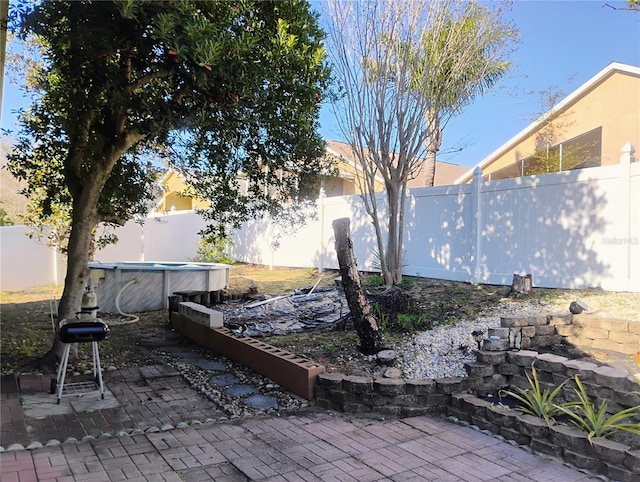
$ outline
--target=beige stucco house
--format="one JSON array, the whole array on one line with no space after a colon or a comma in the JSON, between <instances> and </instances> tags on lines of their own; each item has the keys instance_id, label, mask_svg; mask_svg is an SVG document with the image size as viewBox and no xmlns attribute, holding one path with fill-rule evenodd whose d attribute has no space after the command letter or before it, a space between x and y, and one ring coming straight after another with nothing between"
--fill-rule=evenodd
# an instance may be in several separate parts
<instances>
[{"instance_id":1,"label":"beige stucco house","mask_svg":"<svg viewBox=\"0 0 640 482\"><path fill-rule=\"evenodd\" d=\"M155 212L165 212L189 210L193 210L198 208L205 209L209 207L209 203L203 200L193 197L188 193L186 181L182 175L177 171L173 169L169 169L160 180L160 184L162 195L155 208Z\"/></svg>"},{"instance_id":2,"label":"beige stucco house","mask_svg":"<svg viewBox=\"0 0 640 482\"><path fill-rule=\"evenodd\" d=\"M348 144L335 141L327 141L327 155L335 159L337 174L323 178L323 186L325 195L329 197L342 195L361 194L356 178L357 172L362 167L352 160L351 148ZM162 178L160 182L163 194L156 207L156 212L166 212L199 209L206 209L210 204L203 200L195 198L188 194L187 187L184 177L174 170L170 168ZM435 185L450 185L468 169L458 165L437 161L435 180ZM408 188L422 187L422 176L418 176L416 179L409 181ZM382 191L384 187L382 178L376 180L376 191Z\"/></svg>"},{"instance_id":3,"label":"beige stucco house","mask_svg":"<svg viewBox=\"0 0 640 482\"><path fill-rule=\"evenodd\" d=\"M493 180L549 172L615 164L619 163L622 147L628 143L637 148L640 144L640 67L617 63L611 63L546 113L456 180L457 184L471 182L475 168L481 168L485 179Z\"/></svg>"},{"instance_id":4,"label":"beige stucco house","mask_svg":"<svg viewBox=\"0 0 640 482\"><path fill-rule=\"evenodd\" d=\"M345 143L334 141L327 141L327 155L331 156L337 160L338 174L325 180L324 187L327 196L361 194L356 177L357 171L361 169L360 165L353 160L353 155L350 145ZM468 168L459 165L437 161L436 166L434 185L449 185L453 184L457 178L466 172ZM423 187L423 175L419 172L415 179L410 180L407 184L408 188L414 188ZM382 191L385 187L381 178L376 180L376 191Z\"/></svg>"}]
</instances>

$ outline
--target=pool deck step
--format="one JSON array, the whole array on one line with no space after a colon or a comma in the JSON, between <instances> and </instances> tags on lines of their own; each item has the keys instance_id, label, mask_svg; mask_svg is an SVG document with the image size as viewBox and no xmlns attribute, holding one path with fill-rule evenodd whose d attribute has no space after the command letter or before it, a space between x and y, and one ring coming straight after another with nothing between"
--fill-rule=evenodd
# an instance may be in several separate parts
<instances>
[{"instance_id":1,"label":"pool deck step","mask_svg":"<svg viewBox=\"0 0 640 482\"><path fill-rule=\"evenodd\" d=\"M313 399L314 388L318 375L324 371L324 367L318 363L251 337L238 337L230 330L226 328L211 328L195 322L189 318L177 312L170 312L171 326L194 342L211 349L231 359L239 362L251 368L260 374L272 380L293 393L309 400Z\"/></svg>"}]
</instances>

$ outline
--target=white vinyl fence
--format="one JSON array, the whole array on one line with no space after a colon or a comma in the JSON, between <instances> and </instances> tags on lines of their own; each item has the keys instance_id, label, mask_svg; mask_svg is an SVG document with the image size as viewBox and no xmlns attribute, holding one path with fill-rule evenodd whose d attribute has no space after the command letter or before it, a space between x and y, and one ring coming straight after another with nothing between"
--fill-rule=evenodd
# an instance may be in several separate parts
<instances>
[{"instance_id":1,"label":"white vinyl fence","mask_svg":"<svg viewBox=\"0 0 640 482\"><path fill-rule=\"evenodd\" d=\"M573 288L596 287L614 291L640 291L640 164L634 163L489 182L482 180L478 171L472 184L414 189L409 194L406 203L403 273L411 275L488 284L510 284L514 273L532 273L535 286ZM252 263L302 267L337 268L332 223L335 218L350 217L355 253L359 268L366 271L375 270L376 252L375 233L358 196L319 199L317 220L291 236L280 233L279 245L273 250L273 241L278 239L276 227L267 220L256 220L248 223L234 236L231 257Z\"/></svg>"},{"instance_id":2,"label":"white vinyl fence","mask_svg":"<svg viewBox=\"0 0 640 482\"><path fill-rule=\"evenodd\" d=\"M514 273L532 273L534 286L571 288L600 287L606 290L640 292L640 163L633 163L630 154L617 165L496 181L483 181L478 171L472 184L413 189L406 198L404 274L488 284L510 284ZM314 220L296 231L279 227L266 218L250 221L234 234L229 256L239 261L275 266L337 268L332 223L335 218L349 217L356 258L361 271L376 271L375 233L358 196L319 198ZM97 261L187 261L195 258L199 232L205 224L194 212L147 219L143 227L133 222L117 231L120 242L97 253ZM2 228L2 291L51 283L53 261L49 258L36 261L35 246L25 238L19 243L5 243L5 230L18 228Z\"/></svg>"}]
</instances>

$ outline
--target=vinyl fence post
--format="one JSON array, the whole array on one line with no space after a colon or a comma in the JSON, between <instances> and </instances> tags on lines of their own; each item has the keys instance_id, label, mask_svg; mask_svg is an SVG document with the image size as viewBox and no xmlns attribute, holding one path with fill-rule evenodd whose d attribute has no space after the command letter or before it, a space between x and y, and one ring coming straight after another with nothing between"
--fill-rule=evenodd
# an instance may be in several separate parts
<instances>
[{"instance_id":1,"label":"vinyl fence post","mask_svg":"<svg viewBox=\"0 0 640 482\"><path fill-rule=\"evenodd\" d=\"M625 236L623 242L623 251L626 258L625 262L626 268L626 278L623 286L619 286L617 289L624 291L635 289L632 285L634 283L632 269L632 250L637 249L638 241L637 237L633 238L632 227L632 213L635 205L637 207L637 201L632 200L631 179L631 165L634 161L635 147L628 141L621 149L620 164L620 185L622 203L621 208L622 212L627 215L623 217L625 224L624 232Z\"/></svg>"},{"instance_id":2,"label":"vinyl fence post","mask_svg":"<svg viewBox=\"0 0 640 482\"><path fill-rule=\"evenodd\" d=\"M324 230L325 221L324 216L324 202L326 198L326 192L324 188L324 181L320 189L318 200L318 213L320 232L320 245L318 265L318 272L323 274L324 270L324 259L325 255Z\"/></svg>"},{"instance_id":3,"label":"vinyl fence post","mask_svg":"<svg viewBox=\"0 0 640 482\"><path fill-rule=\"evenodd\" d=\"M473 268L471 283L475 285L480 283L482 279L482 227L483 221L482 217L481 194L481 189L483 181L482 176L482 169L478 166L474 171L472 185L472 227L470 263Z\"/></svg>"}]
</instances>

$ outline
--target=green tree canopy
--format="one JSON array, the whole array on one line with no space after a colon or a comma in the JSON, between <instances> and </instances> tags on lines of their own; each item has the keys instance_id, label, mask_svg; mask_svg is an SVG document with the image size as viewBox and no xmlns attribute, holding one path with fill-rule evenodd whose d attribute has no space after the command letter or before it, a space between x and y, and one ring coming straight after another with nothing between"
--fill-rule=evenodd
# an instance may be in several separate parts
<instances>
[{"instance_id":1,"label":"green tree canopy","mask_svg":"<svg viewBox=\"0 0 640 482\"><path fill-rule=\"evenodd\" d=\"M4 209L0 207L0 226L9 226L14 224L13 220L9 217L7 213Z\"/></svg>"},{"instance_id":2,"label":"green tree canopy","mask_svg":"<svg viewBox=\"0 0 640 482\"><path fill-rule=\"evenodd\" d=\"M22 118L22 135L10 163L13 174L28 181L29 197L36 199L44 216L58 212L61 206L70 207L71 225L68 246L68 270L58 316L70 317L78 310L86 278L92 233L99 222L121 224L147 208L154 170L148 161L159 156L186 174L200 196L212 202L206 216L216 231L265 209L277 209L283 201L309 193L323 169L323 141L317 132L319 108L330 78L322 45L323 33L306 0L217 2L180 0L168 2L123 0L119 1L43 1L28 9L22 4L14 14L22 36L36 35L44 57L36 76L40 96ZM239 173L245 177L244 188L238 180Z\"/></svg>"}]
</instances>

